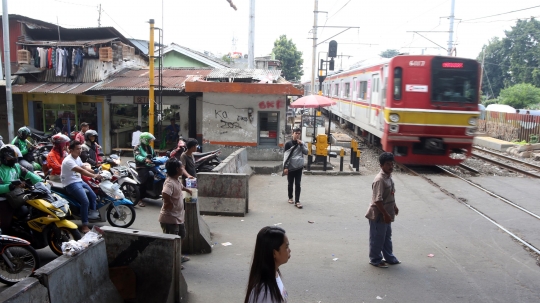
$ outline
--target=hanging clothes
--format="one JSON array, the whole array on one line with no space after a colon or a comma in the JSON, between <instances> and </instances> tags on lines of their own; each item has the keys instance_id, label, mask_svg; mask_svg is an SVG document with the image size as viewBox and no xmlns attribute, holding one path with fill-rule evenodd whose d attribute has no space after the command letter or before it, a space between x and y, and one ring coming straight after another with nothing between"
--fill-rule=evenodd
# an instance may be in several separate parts
<instances>
[{"instance_id":1,"label":"hanging clothes","mask_svg":"<svg viewBox=\"0 0 540 303\"><path fill-rule=\"evenodd\" d=\"M47 52L47 67L48 69L52 69L52 52L53 52L52 48L49 48Z\"/></svg>"},{"instance_id":2,"label":"hanging clothes","mask_svg":"<svg viewBox=\"0 0 540 303\"><path fill-rule=\"evenodd\" d=\"M67 59L66 72L64 77L71 77L72 65L72 53L71 49L66 49L67 55L66 54Z\"/></svg>"},{"instance_id":3,"label":"hanging clothes","mask_svg":"<svg viewBox=\"0 0 540 303\"><path fill-rule=\"evenodd\" d=\"M62 74L63 77L67 77L68 76L67 69L67 58L69 54L67 50L65 49L62 50L63 55L62 62L63 67Z\"/></svg>"},{"instance_id":4,"label":"hanging clothes","mask_svg":"<svg viewBox=\"0 0 540 303\"><path fill-rule=\"evenodd\" d=\"M57 48L57 61L56 76L62 76L63 66L63 61L64 53L62 49L61 48Z\"/></svg>"},{"instance_id":5,"label":"hanging clothes","mask_svg":"<svg viewBox=\"0 0 540 303\"><path fill-rule=\"evenodd\" d=\"M82 68L83 64L83 57L84 55L82 49L77 49L76 52L75 61L75 65Z\"/></svg>"},{"instance_id":6,"label":"hanging clothes","mask_svg":"<svg viewBox=\"0 0 540 303\"><path fill-rule=\"evenodd\" d=\"M33 50L34 66L34 67L39 68L40 64L40 60L39 51L40 48L39 47Z\"/></svg>"},{"instance_id":7,"label":"hanging clothes","mask_svg":"<svg viewBox=\"0 0 540 303\"><path fill-rule=\"evenodd\" d=\"M47 66L47 49L43 48L41 48L40 51L40 68L46 68Z\"/></svg>"},{"instance_id":8,"label":"hanging clothes","mask_svg":"<svg viewBox=\"0 0 540 303\"><path fill-rule=\"evenodd\" d=\"M52 48L52 69L53 69L55 73L56 72L57 62L57 57L56 59L57 55L56 48Z\"/></svg>"},{"instance_id":9,"label":"hanging clothes","mask_svg":"<svg viewBox=\"0 0 540 303\"><path fill-rule=\"evenodd\" d=\"M75 77L77 76L76 69L76 64L75 66L76 58L76 49L73 49L71 57L72 57L72 66L70 75L71 77Z\"/></svg>"}]
</instances>

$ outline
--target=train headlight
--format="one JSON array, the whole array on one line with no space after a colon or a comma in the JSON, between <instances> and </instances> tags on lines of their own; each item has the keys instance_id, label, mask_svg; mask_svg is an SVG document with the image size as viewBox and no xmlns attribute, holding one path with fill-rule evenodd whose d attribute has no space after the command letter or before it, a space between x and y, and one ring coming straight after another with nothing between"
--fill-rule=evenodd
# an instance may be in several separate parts
<instances>
[{"instance_id":1,"label":"train headlight","mask_svg":"<svg viewBox=\"0 0 540 303\"><path fill-rule=\"evenodd\" d=\"M475 133L477 129L475 128L467 128L465 134L468 136L474 136Z\"/></svg>"},{"instance_id":2,"label":"train headlight","mask_svg":"<svg viewBox=\"0 0 540 303\"><path fill-rule=\"evenodd\" d=\"M471 117L468 121L471 126L476 126L477 124L477 118L473 117Z\"/></svg>"},{"instance_id":3,"label":"train headlight","mask_svg":"<svg viewBox=\"0 0 540 303\"><path fill-rule=\"evenodd\" d=\"M394 124L390 124L392 125L389 125L389 132L392 133L398 133L399 131L399 125Z\"/></svg>"},{"instance_id":4,"label":"train headlight","mask_svg":"<svg viewBox=\"0 0 540 303\"><path fill-rule=\"evenodd\" d=\"M397 123L398 122L400 118L398 114L392 113L394 114L390 114L389 118L391 122Z\"/></svg>"}]
</instances>

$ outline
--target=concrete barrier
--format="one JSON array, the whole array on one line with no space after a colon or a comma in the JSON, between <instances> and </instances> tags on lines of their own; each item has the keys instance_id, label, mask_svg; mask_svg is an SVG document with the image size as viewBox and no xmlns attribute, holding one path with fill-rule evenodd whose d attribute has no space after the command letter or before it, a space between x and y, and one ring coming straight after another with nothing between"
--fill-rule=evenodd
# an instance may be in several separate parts
<instances>
[{"instance_id":1,"label":"concrete barrier","mask_svg":"<svg viewBox=\"0 0 540 303\"><path fill-rule=\"evenodd\" d=\"M136 302L155 302L166 303L187 302L187 285L181 271L181 241L180 236L104 226L102 228L107 249L107 260L111 270L118 269L123 270L128 269L132 270L136 278ZM123 285L130 279L126 276L126 280L116 279L114 285Z\"/></svg>"},{"instance_id":2,"label":"concrete barrier","mask_svg":"<svg viewBox=\"0 0 540 303\"><path fill-rule=\"evenodd\" d=\"M249 179L250 175L245 174L225 173L221 174L217 173L197 173L198 183L198 200L200 213L207 215L220 215L243 216L248 213L249 197Z\"/></svg>"},{"instance_id":3,"label":"concrete barrier","mask_svg":"<svg viewBox=\"0 0 540 303\"><path fill-rule=\"evenodd\" d=\"M247 154L247 159L251 161L276 161L283 160L283 147L276 147L271 148L251 147L245 147ZM202 146L204 152L220 149L224 157L229 155L243 147L234 147L222 145L216 145L205 143Z\"/></svg>"},{"instance_id":4,"label":"concrete barrier","mask_svg":"<svg viewBox=\"0 0 540 303\"><path fill-rule=\"evenodd\" d=\"M32 302L47 303L51 302L46 288L35 278L29 277L8 288L0 294L0 303L25 303Z\"/></svg>"},{"instance_id":5,"label":"concrete barrier","mask_svg":"<svg viewBox=\"0 0 540 303\"><path fill-rule=\"evenodd\" d=\"M251 175L252 171L248 163L247 151L246 148L242 148L235 151L229 155L226 159L222 161L220 165L217 166L211 171L217 173L239 173Z\"/></svg>"},{"instance_id":6,"label":"concrete barrier","mask_svg":"<svg viewBox=\"0 0 540 303\"><path fill-rule=\"evenodd\" d=\"M199 203L185 202L185 215L186 237L183 239L182 252L186 254L199 254L210 253L212 250L212 244L210 230L207 224L200 215L199 207Z\"/></svg>"},{"instance_id":7,"label":"concrete barrier","mask_svg":"<svg viewBox=\"0 0 540 303\"><path fill-rule=\"evenodd\" d=\"M74 257L61 256L37 270L34 275L48 290L48 294L50 302L59 303L95 302L114 303L123 303L124 301L109 278L105 241L101 239ZM41 302L39 301L27 301L30 302Z\"/></svg>"}]
</instances>

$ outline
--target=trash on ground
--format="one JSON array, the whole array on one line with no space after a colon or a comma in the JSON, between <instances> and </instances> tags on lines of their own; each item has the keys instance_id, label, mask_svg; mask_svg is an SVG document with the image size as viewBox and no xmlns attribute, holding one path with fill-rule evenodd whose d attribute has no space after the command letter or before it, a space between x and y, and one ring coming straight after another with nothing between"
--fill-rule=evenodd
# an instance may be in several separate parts
<instances>
[{"instance_id":1,"label":"trash on ground","mask_svg":"<svg viewBox=\"0 0 540 303\"><path fill-rule=\"evenodd\" d=\"M276 173L272 173L271 176L277 176L277 174Z\"/></svg>"},{"instance_id":2,"label":"trash on ground","mask_svg":"<svg viewBox=\"0 0 540 303\"><path fill-rule=\"evenodd\" d=\"M378 299L382 300L383 298L379 296L377 296L376 299Z\"/></svg>"},{"instance_id":3,"label":"trash on ground","mask_svg":"<svg viewBox=\"0 0 540 303\"><path fill-rule=\"evenodd\" d=\"M91 231L85 234L80 240L76 241L72 240L67 242L62 243L61 248L64 255L71 257L77 255L91 245L98 241L102 237L101 233L103 232L99 228L97 229L94 227Z\"/></svg>"},{"instance_id":4,"label":"trash on ground","mask_svg":"<svg viewBox=\"0 0 540 303\"><path fill-rule=\"evenodd\" d=\"M233 244L229 242L228 242L222 243L223 246L229 246Z\"/></svg>"},{"instance_id":5,"label":"trash on ground","mask_svg":"<svg viewBox=\"0 0 540 303\"><path fill-rule=\"evenodd\" d=\"M427 256L432 258L433 257L436 255L432 254L428 254Z\"/></svg>"},{"instance_id":6,"label":"trash on ground","mask_svg":"<svg viewBox=\"0 0 540 303\"><path fill-rule=\"evenodd\" d=\"M315 222L313 221L309 221L307 222L313 224Z\"/></svg>"},{"instance_id":7,"label":"trash on ground","mask_svg":"<svg viewBox=\"0 0 540 303\"><path fill-rule=\"evenodd\" d=\"M281 223L278 223L274 224L274 226L277 226L283 224Z\"/></svg>"},{"instance_id":8,"label":"trash on ground","mask_svg":"<svg viewBox=\"0 0 540 303\"><path fill-rule=\"evenodd\" d=\"M333 261L337 261L338 259L339 258L334 258Z\"/></svg>"}]
</instances>

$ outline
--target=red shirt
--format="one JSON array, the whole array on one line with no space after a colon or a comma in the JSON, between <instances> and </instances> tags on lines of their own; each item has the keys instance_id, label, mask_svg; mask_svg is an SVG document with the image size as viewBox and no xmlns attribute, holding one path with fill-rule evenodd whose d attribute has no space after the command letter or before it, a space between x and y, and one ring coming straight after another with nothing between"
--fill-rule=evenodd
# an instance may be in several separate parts
<instances>
[{"instance_id":1,"label":"red shirt","mask_svg":"<svg viewBox=\"0 0 540 303\"><path fill-rule=\"evenodd\" d=\"M78 132L75 138L75 140L79 141L80 143L84 144L85 140L84 135L82 132Z\"/></svg>"},{"instance_id":2,"label":"red shirt","mask_svg":"<svg viewBox=\"0 0 540 303\"><path fill-rule=\"evenodd\" d=\"M56 150L52 149L49 153L47 157L47 164L48 168L52 169L51 175L59 175L61 174L61 170L62 162L64 158L64 156L60 155Z\"/></svg>"}]
</instances>

